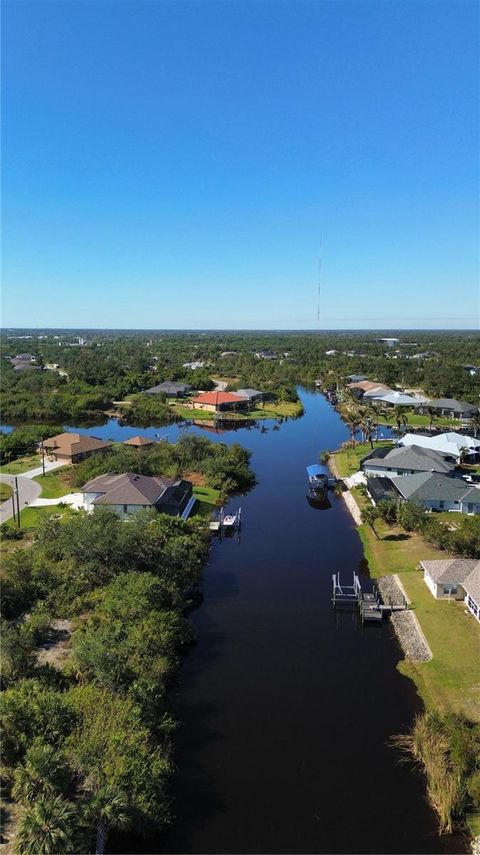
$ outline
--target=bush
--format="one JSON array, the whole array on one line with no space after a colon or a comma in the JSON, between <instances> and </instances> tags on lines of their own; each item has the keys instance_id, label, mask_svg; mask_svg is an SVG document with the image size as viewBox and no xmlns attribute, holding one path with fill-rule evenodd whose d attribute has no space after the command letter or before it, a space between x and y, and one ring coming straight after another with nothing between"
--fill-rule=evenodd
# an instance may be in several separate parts
<instances>
[{"instance_id":1,"label":"bush","mask_svg":"<svg viewBox=\"0 0 480 855\"><path fill-rule=\"evenodd\" d=\"M25 533L23 529L8 525L7 523L0 524L0 539L9 540L21 540Z\"/></svg>"}]
</instances>

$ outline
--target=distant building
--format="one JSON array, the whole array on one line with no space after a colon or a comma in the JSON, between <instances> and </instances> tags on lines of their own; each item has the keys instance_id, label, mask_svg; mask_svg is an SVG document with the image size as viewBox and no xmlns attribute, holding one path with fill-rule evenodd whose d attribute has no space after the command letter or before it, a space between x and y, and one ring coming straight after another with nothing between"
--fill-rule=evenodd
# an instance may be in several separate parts
<instances>
[{"instance_id":1,"label":"distant building","mask_svg":"<svg viewBox=\"0 0 480 855\"><path fill-rule=\"evenodd\" d=\"M461 478L433 472L424 471L413 474L403 474L399 476L381 477L367 476L367 488L374 503L386 499L410 502L428 511L445 511L471 515L480 515L480 489L468 484Z\"/></svg>"},{"instance_id":2,"label":"distant building","mask_svg":"<svg viewBox=\"0 0 480 855\"><path fill-rule=\"evenodd\" d=\"M43 445L50 455L57 460L65 460L72 464L77 463L96 454L105 452L111 447L111 443L105 442L96 437L74 433L66 432L43 441Z\"/></svg>"},{"instance_id":3,"label":"distant building","mask_svg":"<svg viewBox=\"0 0 480 855\"><path fill-rule=\"evenodd\" d=\"M399 343L400 339L399 338L389 337L385 337L383 338L379 338L378 341L387 344L387 346L391 347Z\"/></svg>"},{"instance_id":4,"label":"distant building","mask_svg":"<svg viewBox=\"0 0 480 855\"><path fill-rule=\"evenodd\" d=\"M454 419L461 419L470 418L478 412L478 407L467 402L454 399L443 398L441 399L429 400L428 407L437 411L440 416L448 416Z\"/></svg>"},{"instance_id":5,"label":"distant building","mask_svg":"<svg viewBox=\"0 0 480 855\"><path fill-rule=\"evenodd\" d=\"M239 395L220 391L203 393L190 399L194 408L214 412L219 412L227 410L232 410L245 408L248 404L248 400Z\"/></svg>"},{"instance_id":6,"label":"distant building","mask_svg":"<svg viewBox=\"0 0 480 855\"><path fill-rule=\"evenodd\" d=\"M111 508L122 517L126 517L142 509L153 508L162 513L186 518L194 504L195 500L192 494L192 484L188 480L160 477L154 477L135 474L129 473L101 475L89 481L82 487L84 507L87 511L93 511L99 507L106 506Z\"/></svg>"},{"instance_id":7,"label":"distant building","mask_svg":"<svg viewBox=\"0 0 480 855\"><path fill-rule=\"evenodd\" d=\"M133 447L138 448L143 448L155 446L157 441L138 435L125 440L123 444Z\"/></svg>"},{"instance_id":8,"label":"distant building","mask_svg":"<svg viewBox=\"0 0 480 855\"><path fill-rule=\"evenodd\" d=\"M36 361L36 357L33 355L29 353L20 353L22 354L17 354L14 359L17 361L34 362Z\"/></svg>"},{"instance_id":9,"label":"distant building","mask_svg":"<svg viewBox=\"0 0 480 855\"><path fill-rule=\"evenodd\" d=\"M200 360L184 363L182 367L187 368L191 370L197 370L204 367L205 366L205 362Z\"/></svg>"},{"instance_id":10,"label":"distant building","mask_svg":"<svg viewBox=\"0 0 480 855\"><path fill-rule=\"evenodd\" d=\"M403 446L409 446L414 445L442 453L458 461L463 458L467 458L473 461L480 455L480 440L461 434L454 432L447 432L433 436L427 436L416 433L408 433L401 437L399 443Z\"/></svg>"},{"instance_id":11,"label":"distant building","mask_svg":"<svg viewBox=\"0 0 480 855\"><path fill-rule=\"evenodd\" d=\"M187 394L191 391L192 387L188 384L170 381L164 381L144 391L149 394L162 394L168 397L176 398L185 396Z\"/></svg>"},{"instance_id":12,"label":"distant building","mask_svg":"<svg viewBox=\"0 0 480 855\"><path fill-rule=\"evenodd\" d=\"M240 389L235 391L235 395L245 399L249 402L262 401L264 396L264 393L258 390L252 389Z\"/></svg>"}]
</instances>

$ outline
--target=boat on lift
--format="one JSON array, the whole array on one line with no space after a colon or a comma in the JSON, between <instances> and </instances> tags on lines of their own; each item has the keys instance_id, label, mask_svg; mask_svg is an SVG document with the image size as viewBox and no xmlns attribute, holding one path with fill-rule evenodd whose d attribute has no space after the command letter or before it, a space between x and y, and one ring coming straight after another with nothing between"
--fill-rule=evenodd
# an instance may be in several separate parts
<instances>
[{"instance_id":1,"label":"boat on lift","mask_svg":"<svg viewBox=\"0 0 480 855\"><path fill-rule=\"evenodd\" d=\"M309 496L315 499L320 498L325 495L328 485L328 477L321 466L317 464L313 464L306 467L309 485Z\"/></svg>"},{"instance_id":2,"label":"boat on lift","mask_svg":"<svg viewBox=\"0 0 480 855\"><path fill-rule=\"evenodd\" d=\"M221 524L224 529L230 530L239 529L241 524L241 508L239 508L236 513L232 514L226 514L222 515Z\"/></svg>"}]
</instances>

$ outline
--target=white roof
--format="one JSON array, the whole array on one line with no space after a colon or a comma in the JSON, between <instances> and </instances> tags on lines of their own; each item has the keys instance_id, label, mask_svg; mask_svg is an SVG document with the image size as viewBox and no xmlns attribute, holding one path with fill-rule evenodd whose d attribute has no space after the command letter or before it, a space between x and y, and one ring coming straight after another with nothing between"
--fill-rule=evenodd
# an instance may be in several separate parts
<instances>
[{"instance_id":1,"label":"white roof","mask_svg":"<svg viewBox=\"0 0 480 855\"><path fill-rule=\"evenodd\" d=\"M400 444L407 446L414 445L434 450L459 458L461 455L461 449L468 448L473 451L480 450L480 440L454 432L447 432L434 436L426 436L415 433L407 433L399 440Z\"/></svg>"},{"instance_id":2,"label":"white roof","mask_svg":"<svg viewBox=\"0 0 480 855\"><path fill-rule=\"evenodd\" d=\"M402 405L409 406L423 404L428 401L425 397L413 394L412 395L403 393L398 391L392 391L386 394L375 396L371 395L369 396L387 403L395 405Z\"/></svg>"}]
</instances>

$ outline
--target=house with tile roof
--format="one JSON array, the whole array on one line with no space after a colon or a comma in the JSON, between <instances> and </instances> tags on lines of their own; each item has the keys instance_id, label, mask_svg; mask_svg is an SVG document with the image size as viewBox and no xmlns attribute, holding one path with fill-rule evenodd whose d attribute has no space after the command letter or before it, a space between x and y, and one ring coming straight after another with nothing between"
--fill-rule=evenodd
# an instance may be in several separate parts
<instances>
[{"instance_id":1,"label":"house with tile roof","mask_svg":"<svg viewBox=\"0 0 480 855\"><path fill-rule=\"evenodd\" d=\"M480 561L473 559L448 559L436 561L421 561L420 565L424 572L424 581L431 592L436 599L448 599L463 600L470 613L480 622Z\"/></svg>"},{"instance_id":2,"label":"house with tile roof","mask_svg":"<svg viewBox=\"0 0 480 855\"><path fill-rule=\"evenodd\" d=\"M245 409L248 404L248 400L240 395L221 391L205 392L190 399L191 403L194 408L211 412L220 412L230 410Z\"/></svg>"}]
</instances>

